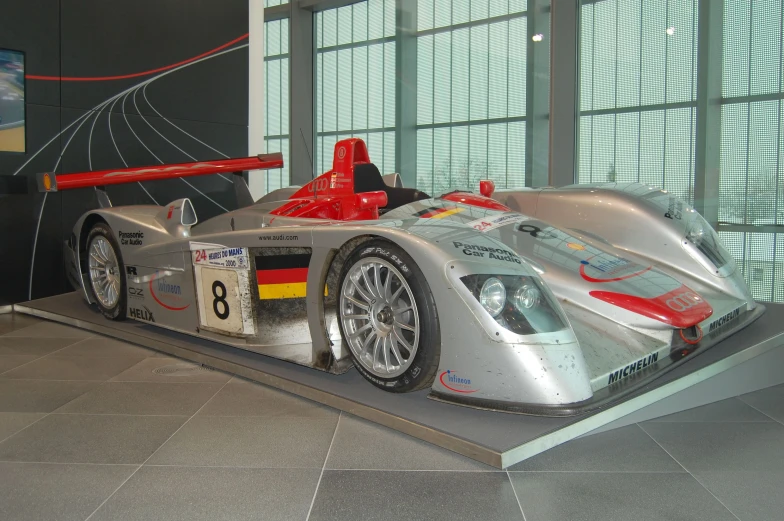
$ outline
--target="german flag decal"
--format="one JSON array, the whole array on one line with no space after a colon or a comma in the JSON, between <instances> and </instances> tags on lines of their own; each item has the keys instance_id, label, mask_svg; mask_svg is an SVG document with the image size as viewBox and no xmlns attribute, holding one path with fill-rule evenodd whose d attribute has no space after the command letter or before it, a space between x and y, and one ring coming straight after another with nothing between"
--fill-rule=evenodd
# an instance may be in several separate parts
<instances>
[{"instance_id":1,"label":"german flag decal","mask_svg":"<svg viewBox=\"0 0 784 521\"><path fill-rule=\"evenodd\" d=\"M306 285L308 270L311 254L306 253L302 254L294 254L256 257L256 270L259 295L260 300L277 299L300 298L306 297Z\"/></svg>"},{"instance_id":2,"label":"german flag decal","mask_svg":"<svg viewBox=\"0 0 784 521\"><path fill-rule=\"evenodd\" d=\"M430 207L416 213L415 215L421 218L430 218L439 219L444 218L449 216L463 211L463 208L453 207Z\"/></svg>"}]
</instances>

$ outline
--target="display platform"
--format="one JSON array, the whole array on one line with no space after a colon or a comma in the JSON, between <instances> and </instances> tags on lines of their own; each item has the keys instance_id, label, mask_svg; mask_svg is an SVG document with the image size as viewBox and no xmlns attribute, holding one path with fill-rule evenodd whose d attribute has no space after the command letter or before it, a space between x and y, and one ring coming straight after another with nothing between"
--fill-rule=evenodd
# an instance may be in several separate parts
<instances>
[{"instance_id":1,"label":"display platform","mask_svg":"<svg viewBox=\"0 0 784 521\"><path fill-rule=\"evenodd\" d=\"M570 417L540 417L473 409L427 399L428 390L406 394L386 393L372 386L353 370L340 375L330 374L217 343L133 321L114 322L106 319L96 310L88 306L77 292L14 305L14 311L40 317L131 342L272 386L350 413L499 468L505 468L560 444L595 430L727 371L765 353L784 349L784 304L767 304L767 312L757 321L734 336L701 353L619 402L609 407Z\"/></svg>"}]
</instances>

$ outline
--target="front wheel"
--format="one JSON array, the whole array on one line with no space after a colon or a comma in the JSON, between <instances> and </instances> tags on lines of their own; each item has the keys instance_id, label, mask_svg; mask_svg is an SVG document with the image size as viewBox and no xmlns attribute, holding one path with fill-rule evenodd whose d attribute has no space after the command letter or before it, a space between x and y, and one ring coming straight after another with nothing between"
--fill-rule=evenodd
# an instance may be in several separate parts
<instances>
[{"instance_id":1,"label":"front wheel","mask_svg":"<svg viewBox=\"0 0 784 521\"><path fill-rule=\"evenodd\" d=\"M382 240L375 240L359 246L349 257L341 273L339 301L339 322L342 335L350 350L356 368L365 378L378 387L391 392L410 392L431 386L436 374L440 356L440 327L435 302L425 277L409 255L396 245Z\"/></svg>"},{"instance_id":2,"label":"front wheel","mask_svg":"<svg viewBox=\"0 0 784 521\"><path fill-rule=\"evenodd\" d=\"M87 238L87 262L89 273L90 288L93 298L101 312L107 317L114 320L121 320L125 318L127 302L125 269L118 244L110 227L104 223L97 223L91 229Z\"/></svg>"}]
</instances>

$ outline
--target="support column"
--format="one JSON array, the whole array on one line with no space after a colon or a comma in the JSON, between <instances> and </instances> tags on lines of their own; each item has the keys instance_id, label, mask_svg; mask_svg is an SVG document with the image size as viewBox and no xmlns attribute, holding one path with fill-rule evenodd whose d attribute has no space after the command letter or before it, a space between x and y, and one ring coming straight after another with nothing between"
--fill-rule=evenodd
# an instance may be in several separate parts
<instances>
[{"instance_id":1,"label":"support column","mask_svg":"<svg viewBox=\"0 0 784 521\"><path fill-rule=\"evenodd\" d=\"M417 179L417 138L416 134L417 110L417 0L396 0L396 80L395 85L396 107L395 152L396 168L401 177L404 187L415 187Z\"/></svg>"},{"instance_id":2,"label":"support column","mask_svg":"<svg viewBox=\"0 0 784 521\"><path fill-rule=\"evenodd\" d=\"M289 101L290 107L289 142L290 158L288 159L290 167L290 182L294 185L303 185L311 180L315 173L313 158L315 138L314 125L314 70L315 66L314 53L314 35L313 14L311 10L300 7L300 2L292 1L291 5L289 32L290 39L289 48Z\"/></svg>"},{"instance_id":3,"label":"support column","mask_svg":"<svg viewBox=\"0 0 784 521\"><path fill-rule=\"evenodd\" d=\"M528 0L527 29L527 72L526 123L525 186L536 187L548 185L549 142L550 90L550 48L551 42L550 19L550 0Z\"/></svg>"},{"instance_id":4,"label":"support column","mask_svg":"<svg viewBox=\"0 0 784 521\"><path fill-rule=\"evenodd\" d=\"M549 152L549 183L553 186L562 186L574 183L576 178L577 161L579 157L579 58L578 46L579 40L580 0L558 0L552 2L551 11L550 64L550 129Z\"/></svg>"},{"instance_id":5,"label":"support column","mask_svg":"<svg viewBox=\"0 0 784 521\"><path fill-rule=\"evenodd\" d=\"M248 121L248 155L256 155L264 152L264 132L265 128L264 115L264 40L264 0L249 0L249 35L248 46L249 50ZM266 172L262 171L257 171L248 174L249 188L254 199L258 199L264 192Z\"/></svg>"},{"instance_id":6,"label":"support column","mask_svg":"<svg viewBox=\"0 0 784 521\"><path fill-rule=\"evenodd\" d=\"M719 0L699 1L698 22L698 55L697 88L697 125L696 129L694 207L715 229L718 225L719 192L720 182L721 112L722 66L722 36L724 0Z\"/></svg>"}]
</instances>

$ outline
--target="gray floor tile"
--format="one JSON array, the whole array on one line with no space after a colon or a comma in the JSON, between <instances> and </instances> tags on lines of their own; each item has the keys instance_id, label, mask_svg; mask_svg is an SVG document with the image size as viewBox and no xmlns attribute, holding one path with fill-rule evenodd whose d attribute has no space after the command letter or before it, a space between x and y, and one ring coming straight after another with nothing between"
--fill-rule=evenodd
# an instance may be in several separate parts
<instances>
[{"instance_id":1,"label":"gray floor tile","mask_svg":"<svg viewBox=\"0 0 784 521\"><path fill-rule=\"evenodd\" d=\"M0 463L0 519L17 521L32 520L67 520L82 521L96 509L137 467L134 466L98 465L73 465L14 463Z\"/></svg>"},{"instance_id":2,"label":"gray floor tile","mask_svg":"<svg viewBox=\"0 0 784 521\"><path fill-rule=\"evenodd\" d=\"M779 385L744 395L739 398L739 399L778 421L784 423L784 385Z\"/></svg>"},{"instance_id":3,"label":"gray floor tile","mask_svg":"<svg viewBox=\"0 0 784 521\"><path fill-rule=\"evenodd\" d=\"M734 516L690 475L685 473L655 473L525 472L510 474L527 521L560 521L564 520L599 521L697 521L737 521ZM619 453L619 458L629 456Z\"/></svg>"},{"instance_id":4,"label":"gray floor tile","mask_svg":"<svg viewBox=\"0 0 784 521\"><path fill-rule=\"evenodd\" d=\"M431 472L326 470L323 476L315 500L309 521L343 521L360 520L367 521L390 520L396 521L410 519L434 521L503 520L523 520L522 515L507 474L502 472Z\"/></svg>"},{"instance_id":5,"label":"gray floor tile","mask_svg":"<svg viewBox=\"0 0 784 521\"><path fill-rule=\"evenodd\" d=\"M784 426L778 423L726 423L719 426L714 423L647 423L641 426L690 472L715 471L777 471L784 468Z\"/></svg>"},{"instance_id":6,"label":"gray floor tile","mask_svg":"<svg viewBox=\"0 0 784 521\"><path fill-rule=\"evenodd\" d=\"M303 418L309 417L316 418L330 418L335 417L339 414L337 410L291 394L259 384L234 377L200 412L199 415L212 416L253 416L276 417L283 416Z\"/></svg>"},{"instance_id":7,"label":"gray floor tile","mask_svg":"<svg viewBox=\"0 0 784 521\"><path fill-rule=\"evenodd\" d=\"M668 455L649 435L636 425L632 425L594 435L572 440L510 467L510 471L652 471L684 472L681 466ZM629 457L619 457L619 455L632 455Z\"/></svg>"},{"instance_id":8,"label":"gray floor tile","mask_svg":"<svg viewBox=\"0 0 784 521\"><path fill-rule=\"evenodd\" d=\"M697 473L697 479L721 501L730 510L743 521L771 521L784 519L784 494L782 494L782 485L784 481L784 468L776 471L709 471Z\"/></svg>"},{"instance_id":9,"label":"gray floor tile","mask_svg":"<svg viewBox=\"0 0 784 521\"><path fill-rule=\"evenodd\" d=\"M117 375L137 363L139 359L135 357L84 357L60 356L52 354L18 368L3 373L1 378L8 379L72 380L92 380L103 381Z\"/></svg>"},{"instance_id":10,"label":"gray floor tile","mask_svg":"<svg viewBox=\"0 0 784 521\"><path fill-rule=\"evenodd\" d=\"M0 412L51 412L96 386L97 382L75 381L18 380L10 380L0 379Z\"/></svg>"},{"instance_id":11,"label":"gray floor tile","mask_svg":"<svg viewBox=\"0 0 784 521\"><path fill-rule=\"evenodd\" d=\"M155 356L156 352L134 344L102 336L96 336L84 340L70 346L57 353L57 356L79 356L102 357L114 357L118 356L129 357L135 357L139 359Z\"/></svg>"},{"instance_id":12,"label":"gray floor tile","mask_svg":"<svg viewBox=\"0 0 784 521\"><path fill-rule=\"evenodd\" d=\"M142 381L165 382L205 382L224 383L232 379L231 375L172 357L152 357L141 361L111 379L113 381Z\"/></svg>"},{"instance_id":13,"label":"gray floor tile","mask_svg":"<svg viewBox=\"0 0 784 521\"><path fill-rule=\"evenodd\" d=\"M105 382L91 391L70 402L56 411L59 413L122 414L139 415L192 415L201 407L221 388L222 384L214 383L168 383L146 382Z\"/></svg>"},{"instance_id":14,"label":"gray floor tile","mask_svg":"<svg viewBox=\"0 0 784 521\"><path fill-rule=\"evenodd\" d=\"M69 415L51 414L0 444L0 461L18 461L84 463L141 464L186 421L188 417L178 416L119 416L97 415Z\"/></svg>"},{"instance_id":15,"label":"gray floor tile","mask_svg":"<svg viewBox=\"0 0 784 521\"><path fill-rule=\"evenodd\" d=\"M94 333L85 330L49 321L41 321L31 325L5 333L5 337L20 337L39 338L43 337L52 338L74 338L79 339L91 337Z\"/></svg>"},{"instance_id":16,"label":"gray floor tile","mask_svg":"<svg viewBox=\"0 0 784 521\"><path fill-rule=\"evenodd\" d=\"M37 355L4 355L0 357L0 374L37 359L41 357Z\"/></svg>"},{"instance_id":17,"label":"gray floor tile","mask_svg":"<svg viewBox=\"0 0 784 521\"><path fill-rule=\"evenodd\" d=\"M382 469L405 470L475 470L496 471L496 469L449 451L382 426L344 413L340 419L326 466L330 469Z\"/></svg>"},{"instance_id":18,"label":"gray floor tile","mask_svg":"<svg viewBox=\"0 0 784 521\"><path fill-rule=\"evenodd\" d=\"M281 417L271 421L265 418L251 417L205 417L197 416L192 419L150 459L149 464L202 466L293 467L313 467L322 468L333 436L337 418L321 419L306 418L302 419Z\"/></svg>"},{"instance_id":19,"label":"gray floor tile","mask_svg":"<svg viewBox=\"0 0 784 521\"><path fill-rule=\"evenodd\" d=\"M262 519L277 520L305 520L320 473L320 469L236 469L214 468L158 467L145 466L136 473L96 514L90 521L110 520L115 521L146 521L158 519L191 521L250 520Z\"/></svg>"},{"instance_id":20,"label":"gray floor tile","mask_svg":"<svg viewBox=\"0 0 784 521\"><path fill-rule=\"evenodd\" d=\"M52 353L65 347L81 341L83 339L69 338L40 338L12 337L0 336L0 355L32 355L43 356Z\"/></svg>"},{"instance_id":21,"label":"gray floor tile","mask_svg":"<svg viewBox=\"0 0 784 521\"><path fill-rule=\"evenodd\" d=\"M29 425L42 418L46 414L42 413L12 413L0 412L0 441L18 432Z\"/></svg>"},{"instance_id":22,"label":"gray floor tile","mask_svg":"<svg viewBox=\"0 0 784 521\"><path fill-rule=\"evenodd\" d=\"M769 422L773 420L736 398L732 398L724 400L650 420L652 422Z\"/></svg>"},{"instance_id":23,"label":"gray floor tile","mask_svg":"<svg viewBox=\"0 0 784 521\"><path fill-rule=\"evenodd\" d=\"M0 314L0 335L6 334L15 330L20 329L42 322L42 319L28 315L18 314L19 313Z\"/></svg>"}]
</instances>

